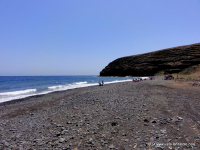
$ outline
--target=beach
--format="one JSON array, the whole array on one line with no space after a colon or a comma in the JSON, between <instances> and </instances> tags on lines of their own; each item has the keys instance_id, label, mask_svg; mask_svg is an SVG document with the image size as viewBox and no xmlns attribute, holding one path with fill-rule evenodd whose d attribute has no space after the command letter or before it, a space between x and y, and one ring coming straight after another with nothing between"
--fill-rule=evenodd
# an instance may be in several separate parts
<instances>
[{"instance_id":1,"label":"beach","mask_svg":"<svg viewBox=\"0 0 200 150\"><path fill-rule=\"evenodd\" d=\"M0 149L67 149L71 150L100 149L114 149L119 150L140 149L144 150L155 149L200 149L200 102L199 87L190 86L180 82L162 80L162 77L154 77L157 79L138 82L126 82L107 84L103 86L93 86L54 92L43 95L34 96L18 100L11 101L0 104Z\"/></svg>"}]
</instances>

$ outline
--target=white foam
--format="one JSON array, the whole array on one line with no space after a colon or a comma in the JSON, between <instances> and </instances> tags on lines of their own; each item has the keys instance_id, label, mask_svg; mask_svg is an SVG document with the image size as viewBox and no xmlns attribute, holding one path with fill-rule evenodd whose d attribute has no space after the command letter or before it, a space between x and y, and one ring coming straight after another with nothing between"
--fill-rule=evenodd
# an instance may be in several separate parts
<instances>
[{"instance_id":1,"label":"white foam","mask_svg":"<svg viewBox=\"0 0 200 150\"><path fill-rule=\"evenodd\" d=\"M64 86L62 85L57 85L59 86L53 86L47 88L49 89L53 89L62 88Z\"/></svg>"},{"instance_id":2,"label":"white foam","mask_svg":"<svg viewBox=\"0 0 200 150\"><path fill-rule=\"evenodd\" d=\"M47 92L38 93L32 94L34 93L30 94L22 95L18 95L6 97L0 98L0 103L13 100L25 98L31 96L41 95L46 94L51 92L49 92L45 91Z\"/></svg>"},{"instance_id":3,"label":"white foam","mask_svg":"<svg viewBox=\"0 0 200 150\"><path fill-rule=\"evenodd\" d=\"M105 82L105 84L117 83L124 82L132 81L132 79L128 79L126 80L117 80L110 82Z\"/></svg>"},{"instance_id":4,"label":"white foam","mask_svg":"<svg viewBox=\"0 0 200 150\"><path fill-rule=\"evenodd\" d=\"M6 96L13 95L17 95L29 93L35 92L38 90L34 89L28 89L26 90L16 91L12 92L8 92L0 93L0 96Z\"/></svg>"},{"instance_id":5,"label":"white foam","mask_svg":"<svg viewBox=\"0 0 200 150\"><path fill-rule=\"evenodd\" d=\"M72 83L78 85L83 84L87 84L87 82L85 81L83 82L78 82Z\"/></svg>"}]
</instances>

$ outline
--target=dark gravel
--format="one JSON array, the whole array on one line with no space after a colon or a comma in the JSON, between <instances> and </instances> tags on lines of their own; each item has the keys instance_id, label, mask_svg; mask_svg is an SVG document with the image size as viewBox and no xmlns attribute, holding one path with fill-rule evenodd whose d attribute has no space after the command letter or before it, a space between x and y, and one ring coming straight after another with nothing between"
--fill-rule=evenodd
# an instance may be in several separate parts
<instances>
[{"instance_id":1,"label":"dark gravel","mask_svg":"<svg viewBox=\"0 0 200 150\"><path fill-rule=\"evenodd\" d=\"M121 150L138 149L144 150L155 149L189 149L200 150L200 96L198 87L183 87L175 85L175 81L165 81L158 77L157 80L149 81L144 81L136 83L130 82L118 83L101 86L96 86L51 93L40 96L32 97L0 104L0 149L42 149L67 149L75 150L86 149L90 150L99 149L117 149Z\"/></svg>"}]
</instances>

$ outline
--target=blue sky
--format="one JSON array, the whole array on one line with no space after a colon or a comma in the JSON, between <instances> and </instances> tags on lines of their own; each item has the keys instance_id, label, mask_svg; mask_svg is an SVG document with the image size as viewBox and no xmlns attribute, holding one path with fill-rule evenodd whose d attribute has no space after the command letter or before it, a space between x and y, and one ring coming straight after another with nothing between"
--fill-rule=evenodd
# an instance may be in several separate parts
<instances>
[{"instance_id":1,"label":"blue sky","mask_svg":"<svg viewBox=\"0 0 200 150\"><path fill-rule=\"evenodd\" d=\"M177 46L191 44L200 42L200 0L0 0L0 75L98 75L101 70L112 61L120 57L139 54Z\"/></svg>"}]
</instances>

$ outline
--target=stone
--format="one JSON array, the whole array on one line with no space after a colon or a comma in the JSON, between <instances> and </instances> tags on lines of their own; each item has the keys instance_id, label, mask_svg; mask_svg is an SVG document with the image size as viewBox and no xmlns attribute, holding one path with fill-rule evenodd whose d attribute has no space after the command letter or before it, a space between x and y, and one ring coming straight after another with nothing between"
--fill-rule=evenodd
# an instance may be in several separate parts
<instances>
[{"instance_id":1,"label":"stone","mask_svg":"<svg viewBox=\"0 0 200 150\"><path fill-rule=\"evenodd\" d=\"M65 142L66 139L64 138L60 138L59 141L59 143L61 143Z\"/></svg>"},{"instance_id":2,"label":"stone","mask_svg":"<svg viewBox=\"0 0 200 150\"><path fill-rule=\"evenodd\" d=\"M15 131L17 129L11 129L8 131Z\"/></svg>"},{"instance_id":3,"label":"stone","mask_svg":"<svg viewBox=\"0 0 200 150\"><path fill-rule=\"evenodd\" d=\"M126 133L122 133L122 136L127 136Z\"/></svg>"},{"instance_id":4,"label":"stone","mask_svg":"<svg viewBox=\"0 0 200 150\"><path fill-rule=\"evenodd\" d=\"M104 144L108 144L108 142L103 140L100 141Z\"/></svg>"},{"instance_id":5,"label":"stone","mask_svg":"<svg viewBox=\"0 0 200 150\"><path fill-rule=\"evenodd\" d=\"M64 130L66 129L63 127L61 127L62 132Z\"/></svg>"},{"instance_id":6,"label":"stone","mask_svg":"<svg viewBox=\"0 0 200 150\"><path fill-rule=\"evenodd\" d=\"M68 133L68 130L63 130L62 133L62 135L64 135Z\"/></svg>"},{"instance_id":7,"label":"stone","mask_svg":"<svg viewBox=\"0 0 200 150\"><path fill-rule=\"evenodd\" d=\"M58 124L57 123L57 127L62 127L62 125Z\"/></svg>"},{"instance_id":8,"label":"stone","mask_svg":"<svg viewBox=\"0 0 200 150\"><path fill-rule=\"evenodd\" d=\"M101 137L104 138L107 136L104 134L102 134Z\"/></svg>"},{"instance_id":9,"label":"stone","mask_svg":"<svg viewBox=\"0 0 200 150\"><path fill-rule=\"evenodd\" d=\"M183 118L178 116L177 117L178 120L183 120Z\"/></svg>"},{"instance_id":10,"label":"stone","mask_svg":"<svg viewBox=\"0 0 200 150\"><path fill-rule=\"evenodd\" d=\"M159 130L164 134L166 134L166 130L164 129L163 130Z\"/></svg>"},{"instance_id":11,"label":"stone","mask_svg":"<svg viewBox=\"0 0 200 150\"><path fill-rule=\"evenodd\" d=\"M159 146L155 146L156 148L160 150L164 150L164 147Z\"/></svg>"},{"instance_id":12,"label":"stone","mask_svg":"<svg viewBox=\"0 0 200 150\"><path fill-rule=\"evenodd\" d=\"M74 136L69 136L69 139L74 139Z\"/></svg>"},{"instance_id":13,"label":"stone","mask_svg":"<svg viewBox=\"0 0 200 150\"><path fill-rule=\"evenodd\" d=\"M152 123L156 123L156 120L153 120Z\"/></svg>"},{"instance_id":14,"label":"stone","mask_svg":"<svg viewBox=\"0 0 200 150\"><path fill-rule=\"evenodd\" d=\"M114 130L110 132L112 133L110 134L113 134L118 133Z\"/></svg>"},{"instance_id":15,"label":"stone","mask_svg":"<svg viewBox=\"0 0 200 150\"><path fill-rule=\"evenodd\" d=\"M115 149L115 147L112 143L109 147L109 149Z\"/></svg>"},{"instance_id":16,"label":"stone","mask_svg":"<svg viewBox=\"0 0 200 150\"><path fill-rule=\"evenodd\" d=\"M123 140L126 142L127 142L130 140L128 139Z\"/></svg>"},{"instance_id":17,"label":"stone","mask_svg":"<svg viewBox=\"0 0 200 150\"><path fill-rule=\"evenodd\" d=\"M3 140L2 143L4 146L9 147L10 145L7 141Z\"/></svg>"},{"instance_id":18,"label":"stone","mask_svg":"<svg viewBox=\"0 0 200 150\"><path fill-rule=\"evenodd\" d=\"M61 132L58 131L55 133L57 137L61 135Z\"/></svg>"},{"instance_id":19,"label":"stone","mask_svg":"<svg viewBox=\"0 0 200 150\"><path fill-rule=\"evenodd\" d=\"M111 126L117 126L119 124L117 122L113 122L112 121Z\"/></svg>"},{"instance_id":20,"label":"stone","mask_svg":"<svg viewBox=\"0 0 200 150\"><path fill-rule=\"evenodd\" d=\"M42 141L41 139L36 139L32 142L38 143Z\"/></svg>"}]
</instances>

